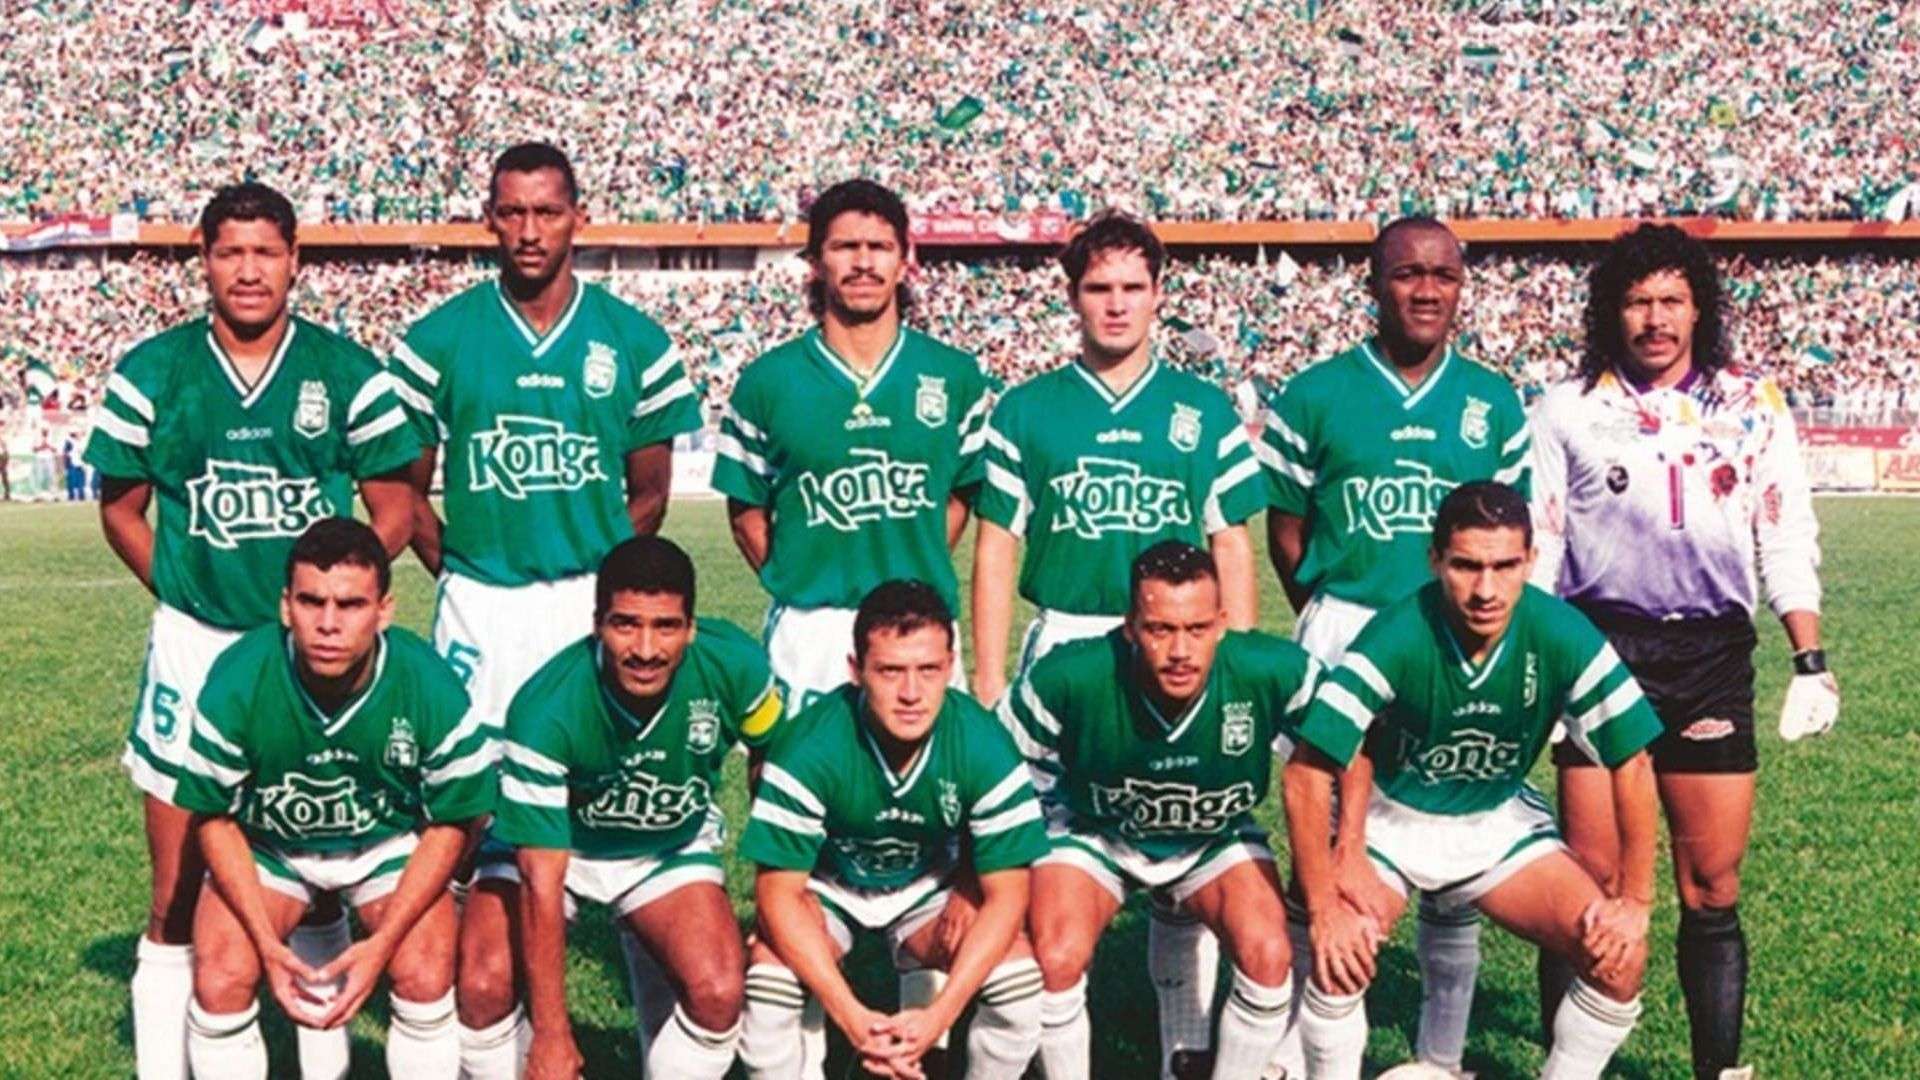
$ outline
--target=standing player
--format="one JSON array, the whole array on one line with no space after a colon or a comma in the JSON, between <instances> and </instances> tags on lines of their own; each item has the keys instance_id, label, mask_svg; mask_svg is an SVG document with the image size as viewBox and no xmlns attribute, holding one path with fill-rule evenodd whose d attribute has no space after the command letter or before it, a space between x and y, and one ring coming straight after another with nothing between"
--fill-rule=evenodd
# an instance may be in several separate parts
<instances>
[{"instance_id":1,"label":"standing player","mask_svg":"<svg viewBox=\"0 0 1920 1080\"><path fill-rule=\"evenodd\" d=\"M542 142L510 147L495 160L486 210L487 225L497 240L501 275L452 297L409 329L394 354L394 372L429 444L414 472L418 501L414 550L440 581L434 623L435 646L462 675L477 706L497 726L519 686L546 660L591 630L595 571L608 549L629 536L656 532L665 514L671 477L671 439L701 426L697 397L664 331L651 319L573 272L573 237L585 220L573 169L563 152ZM463 926L485 941L506 933L505 882L477 892L463 909ZM479 1056L515 1032L480 1033L502 1019L477 1015L462 998L465 1043ZM474 979L512 979L507 956L462 949L462 965L487 969ZM441 445L445 445L445 525L426 497Z\"/></svg>"},{"instance_id":2,"label":"standing player","mask_svg":"<svg viewBox=\"0 0 1920 1080\"><path fill-rule=\"evenodd\" d=\"M1587 342L1580 376L1548 391L1536 411L1535 488L1542 538L1535 582L1566 597L1597 623L1644 686L1665 728L1651 752L1669 822L1681 912L1676 957L1691 1024L1694 1073L1705 1080L1751 1076L1738 1065L1748 958L1738 915L1739 871L1751 825L1757 763L1753 718L1753 611L1762 596L1782 622L1793 650L1794 674L1779 721L1786 740L1826 731L1837 719L1839 696L1820 647L1817 527L1792 419L1778 388L1768 378L1730 366L1719 275L1704 247L1675 227L1647 225L1621 237L1592 271L1586 316ZM1605 782L1586 747L1567 740L1555 746L1561 804L1573 848L1603 882L1616 876L1621 858L1608 820ZM1565 978L1548 959L1542 970L1543 1005L1556 998Z\"/></svg>"},{"instance_id":3,"label":"standing player","mask_svg":"<svg viewBox=\"0 0 1920 1080\"><path fill-rule=\"evenodd\" d=\"M1434 581L1376 614L1316 691L1285 778L1289 830L1311 925L1313 970L1301 1018L1309 1077L1358 1080L1368 1037L1363 995L1375 972L1375 953L1416 888L1444 912L1468 905L1576 966L1580 976L1557 1010L1544 1080L1596 1080L1637 1021L1653 886L1652 865L1657 828L1652 769L1643 750L1660 726L1630 674L1598 631L1571 606L1526 584L1533 560L1531 524L1524 496L1501 483L1473 482L1456 488L1439 505L1431 541ZM1570 737L1609 769L1600 793L1622 854L1616 888L1603 890L1565 849L1545 801L1524 780L1562 716ZM1373 900L1356 903L1344 894L1329 849L1334 775L1363 751L1378 772L1366 811L1353 828L1371 863Z\"/></svg>"},{"instance_id":4,"label":"standing player","mask_svg":"<svg viewBox=\"0 0 1920 1080\"><path fill-rule=\"evenodd\" d=\"M683 550L661 537L635 537L615 546L598 570L594 632L560 652L523 685L508 712L501 800L491 836L517 849L517 861L482 862L479 878L522 882L515 904L533 1031L527 1071L543 1077L577 1075L583 1066L565 1005L566 926L575 898L609 904L680 989L673 1017L649 1048L646 1074L656 1078L722 1077L734 1059L745 959L718 858L723 820L713 800L724 758L743 738L757 755L781 715L781 700L758 644L729 622L694 618L695 569ZM470 996L509 996L505 1003L487 1005L490 1015L513 1012L511 979L503 987L461 987ZM507 1042L481 1075L513 1076L517 1053ZM515 939L502 927L491 942L468 936L469 949L508 952Z\"/></svg>"},{"instance_id":5,"label":"standing player","mask_svg":"<svg viewBox=\"0 0 1920 1080\"><path fill-rule=\"evenodd\" d=\"M1029 922L1044 976L1042 1060L1049 1080L1090 1076L1086 973L1100 935L1133 888L1150 888L1192 913L1228 944L1234 970L1212 1068L1215 1078L1258 1076L1285 1037L1293 994L1282 890L1264 834L1249 815L1264 797L1272 772L1272 752L1310 699L1317 663L1296 644L1256 632L1229 632L1221 579L1209 554L1182 541L1165 540L1147 549L1130 566L1130 609L1123 626L1101 637L1063 644L1027 670L999 710L1026 757L1047 812L1051 852L1036 866ZM1178 1048L1162 1043L1162 1070Z\"/></svg>"},{"instance_id":6,"label":"standing player","mask_svg":"<svg viewBox=\"0 0 1920 1080\"><path fill-rule=\"evenodd\" d=\"M286 301L298 266L294 211L284 196L258 183L221 187L202 212L199 234L211 312L139 344L121 360L109 377L84 457L105 479L100 518L110 547L159 600L123 763L143 794L152 886L148 925L140 940L131 988L136 1059L142 1078L184 1077L194 904L205 869L189 836L189 814L173 803L200 693L214 658L246 630L278 620L278 589L293 541L318 519L350 511L356 485L387 551L402 550L410 536L412 508L405 472L420 446L395 394L398 385L373 355L328 330L291 314ZM348 1063L345 1033L302 1034L302 1071L311 1079L343 1075ZM339 916L295 935L295 948L316 964L346 945L347 923ZM149 525L146 509L158 495L157 525Z\"/></svg>"},{"instance_id":7,"label":"standing player","mask_svg":"<svg viewBox=\"0 0 1920 1080\"><path fill-rule=\"evenodd\" d=\"M908 250L908 215L897 194L867 180L849 180L824 191L809 209L806 255L812 268L809 297L819 326L757 358L743 370L723 414L712 486L726 495L735 542L772 597L765 635L774 672L787 688L790 715L847 680L845 646L860 599L883 580L906 577L931 583L953 611L959 590L949 551L965 526L972 492L984 474L981 456L991 386L972 357L902 325L903 276Z\"/></svg>"},{"instance_id":8,"label":"standing player","mask_svg":"<svg viewBox=\"0 0 1920 1080\"><path fill-rule=\"evenodd\" d=\"M1375 611L1417 589L1428 576L1426 552L1437 506L1449 490L1464 482L1490 479L1528 490L1529 439L1523 408L1509 380L1457 353L1451 343L1466 275L1460 243L1444 225L1432 218L1412 217L1394 221L1380 231L1369 254L1368 283L1379 312L1376 336L1293 375L1271 407L1261 448L1271 480L1269 553L1290 603L1299 612L1295 638L1324 664L1333 665ZM1478 918L1469 907L1448 914L1423 901L1416 938L1424 994L1416 1044L1418 1059L1458 1073L1462 1064L1479 955ZM1305 965L1304 929L1297 916L1291 924L1297 963ZM1350 872L1366 872L1356 849L1342 862ZM1348 781L1363 790L1367 765L1364 760ZM1352 814L1362 812L1364 796L1345 801Z\"/></svg>"},{"instance_id":9,"label":"standing player","mask_svg":"<svg viewBox=\"0 0 1920 1080\"><path fill-rule=\"evenodd\" d=\"M1028 865L1047 851L1040 809L1014 743L993 716L959 691L948 690L954 660L952 614L935 588L918 581L888 581L861 602L852 633L852 681L803 711L768 756L739 853L757 864L758 942L752 947L741 1057L754 1080L792 1080L803 1072L802 1011L807 994L816 996L869 1071L901 1078L919 1077L921 1058L979 993L969 1034L966 1076L974 1080L1013 1080L1021 1075L1039 1042L1041 977L1021 929L1028 898ZM860 928L886 932L895 961L948 971L950 978L932 1002L887 1016L860 1003L838 968ZM956 940L942 929L963 926Z\"/></svg>"},{"instance_id":10,"label":"standing player","mask_svg":"<svg viewBox=\"0 0 1920 1080\"><path fill-rule=\"evenodd\" d=\"M456 918L449 882L464 849L495 802L492 735L451 671L423 640L391 625L394 605L387 554L371 528L348 519L326 518L306 530L288 557L281 626L263 626L244 635L215 661L202 693L176 799L194 815L195 831L210 873L196 912L194 982L188 1032L192 1070L198 1077L263 1078L269 1074L255 996L263 978L289 1017L319 1028L341 1028L359 1009L384 975L391 980L387 1065L392 1076L453 1079L460 1069L452 987ZM317 895L338 893L352 904L372 935L317 972L282 943ZM337 978L344 980L331 1001L312 988Z\"/></svg>"}]
</instances>

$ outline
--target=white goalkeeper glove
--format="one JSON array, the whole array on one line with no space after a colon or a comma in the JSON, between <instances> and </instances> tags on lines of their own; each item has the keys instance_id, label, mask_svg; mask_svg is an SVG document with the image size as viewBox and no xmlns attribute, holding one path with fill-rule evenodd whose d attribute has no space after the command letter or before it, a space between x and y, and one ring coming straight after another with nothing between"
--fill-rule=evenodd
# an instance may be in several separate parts
<instances>
[{"instance_id":1,"label":"white goalkeeper glove","mask_svg":"<svg viewBox=\"0 0 1920 1080\"><path fill-rule=\"evenodd\" d=\"M1784 741L1793 742L1807 736L1825 733L1834 726L1838 718L1840 697L1836 679L1826 668L1824 654L1818 648L1795 653L1793 660L1795 673L1788 687L1779 721L1779 732Z\"/></svg>"}]
</instances>

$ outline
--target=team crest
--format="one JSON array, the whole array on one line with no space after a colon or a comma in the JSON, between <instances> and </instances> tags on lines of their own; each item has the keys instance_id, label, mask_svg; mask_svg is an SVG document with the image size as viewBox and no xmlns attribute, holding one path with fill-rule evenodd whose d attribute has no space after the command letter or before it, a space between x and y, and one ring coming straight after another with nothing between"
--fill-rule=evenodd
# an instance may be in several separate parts
<instances>
[{"instance_id":1,"label":"team crest","mask_svg":"<svg viewBox=\"0 0 1920 1080\"><path fill-rule=\"evenodd\" d=\"M293 428L304 437L314 438L324 434L328 427L329 402L326 384L320 380L302 380L293 419Z\"/></svg>"},{"instance_id":2,"label":"team crest","mask_svg":"<svg viewBox=\"0 0 1920 1080\"><path fill-rule=\"evenodd\" d=\"M1252 747L1254 739L1253 704L1249 702L1227 702L1222 707L1221 738L1221 750L1224 754L1236 756L1243 755Z\"/></svg>"},{"instance_id":3,"label":"team crest","mask_svg":"<svg viewBox=\"0 0 1920 1080\"><path fill-rule=\"evenodd\" d=\"M1490 403L1470 396L1466 400L1461 416L1460 435L1463 441L1475 449L1482 449L1486 447L1490 432Z\"/></svg>"},{"instance_id":4,"label":"team crest","mask_svg":"<svg viewBox=\"0 0 1920 1080\"><path fill-rule=\"evenodd\" d=\"M1192 452L1199 446L1202 428L1200 410L1185 404L1175 403L1167 435L1171 444L1183 452Z\"/></svg>"},{"instance_id":5,"label":"team crest","mask_svg":"<svg viewBox=\"0 0 1920 1080\"><path fill-rule=\"evenodd\" d=\"M384 761L390 767L398 769L412 769L419 765L418 748L410 721L403 717L395 717L392 722L384 753Z\"/></svg>"},{"instance_id":6,"label":"team crest","mask_svg":"<svg viewBox=\"0 0 1920 1080\"><path fill-rule=\"evenodd\" d=\"M917 419L928 427L937 428L945 425L948 415L948 400L944 377L920 375L918 379L918 386L915 399L915 414Z\"/></svg>"},{"instance_id":7,"label":"team crest","mask_svg":"<svg viewBox=\"0 0 1920 1080\"><path fill-rule=\"evenodd\" d=\"M582 370L582 385L590 398L604 398L611 394L615 386L617 371L616 356L611 346L598 341L588 343L587 353Z\"/></svg>"},{"instance_id":8,"label":"team crest","mask_svg":"<svg viewBox=\"0 0 1920 1080\"><path fill-rule=\"evenodd\" d=\"M938 781L940 791L939 804L943 822L947 828L958 827L961 815L961 805L956 783L941 777Z\"/></svg>"},{"instance_id":9,"label":"team crest","mask_svg":"<svg viewBox=\"0 0 1920 1080\"><path fill-rule=\"evenodd\" d=\"M720 723L718 703L711 699L693 699L688 706L689 716L687 732L687 748L691 753L702 754L714 749L718 742Z\"/></svg>"}]
</instances>

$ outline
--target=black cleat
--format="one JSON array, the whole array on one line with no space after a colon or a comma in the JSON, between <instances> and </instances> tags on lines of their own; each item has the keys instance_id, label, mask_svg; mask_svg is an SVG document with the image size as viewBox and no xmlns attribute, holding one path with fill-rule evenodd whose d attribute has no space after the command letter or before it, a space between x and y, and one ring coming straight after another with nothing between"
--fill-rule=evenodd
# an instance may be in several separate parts
<instances>
[{"instance_id":1,"label":"black cleat","mask_svg":"<svg viewBox=\"0 0 1920 1080\"><path fill-rule=\"evenodd\" d=\"M1181 1049L1173 1052L1169 1059L1168 1068L1174 1080L1209 1080L1213 1071L1213 1056L1210 1050Z\"/></svg>"}]
</instances>

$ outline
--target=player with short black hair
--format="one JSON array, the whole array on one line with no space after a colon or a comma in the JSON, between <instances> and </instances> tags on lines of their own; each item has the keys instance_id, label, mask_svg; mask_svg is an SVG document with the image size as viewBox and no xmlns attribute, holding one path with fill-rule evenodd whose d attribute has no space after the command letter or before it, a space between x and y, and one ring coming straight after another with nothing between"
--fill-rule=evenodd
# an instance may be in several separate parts
<instances>
[{"instance_id":1,"label":"player with short black hair","mask_svg":"<svg viewBox=\"0 0 1920 1080\"><path fill-rule=\"evenodd\" d=\"M184 1077L194 904L204 870L188 832L188 814L173 803L201 691L215 657L249 629L277 621L279 589L288 550L313 521L350 511L356 488L386 549L403 549L411 532L412 500L404 474L420 445L396 395L398 385L373 355L342 336L293 314L287 301L300 264L292 207L282 195L259 183L223 186L208 202L197 239L211 303L209 312L139 343L120 360L108 378L83 458L102 475L101 523L110 547L158 600L123 764L142 793L151 869L151 904L130 984L137 1071L149 1079ZM305 1075L330 1078L346 1068L348 1047L342 1033L303 1032L300 1041ZM346 944L346 922L324 914L319 925L298 932L295 947L316 964ZM149 524L147 508L158 497L157 520Z\"/></svg>"},{"instance_id":2,"label":"player with short black hair","mask_svg":"<svg viewBox=\"0 0 1920 1080\"><path fill-rule=\"evenodd\" d=\"M476 888L505 903L511 920L471 922L462 929L465 955L519 956L533 1029L526 1067L534 1075L574 1075L584 1066L568 1017L565 986L567 924L580 899L607 904L675 989L672 1013L646 1051L649 1076L719 1079L733 1063L746 961L719 864L722 817L714 800L723 760L743 740L756 764L783 711L764 654L750 636L727 621L695 616L695 569L683 549L661 537L634 537L615 546L598 569L593 633L565 648L525 682L508 711L499 809L478 867ZM516 1012L511 963L482 966L463 964L462 989L498 1011Z\"/></svg>"},{"instance_id":3,"label":"player with short black hair","mask_svg":"<svg viewBox=\"0 0 1920 1080\"><path fill-rule=\"evenodd\" d=\"M175 799L191 818L208 871L193 923L194 967L187 1042L193 1073L206 1077L267 1077L269 1064L257 1017L256 993L263 979L290 1019L302 1025L337 1030L351 1020L383 977L391 980L387 1065L393 1076L455 1078L461 1061L453 998L455 911L448 883L464 850L495 802L494 740L451 669L420 638L393 626L388 553L372 528L336 516L315 522L292 547L280 606L284 625L252 629L219 656L205 682ZM371 935L325 966L308 964L284 940L321 894L335 894L353 905Z\"/></svg>"},{"instance_id":4,"label":"player with short black hair","mask_svg":"<svg viewBox=\"0 0 1920 1080\"><path fill-rule=\"evenodd\" d=\"M1223 1009L1211 1076L1258 1076L1285 1037L1293 994L1282 890L1263 831L1250 816L1268 789L1276 750L1285 757L1288 731L1311 696L1317 665L1299 645L1255 631L1229 631L1218 570L1207 552L1183 541L1165 540L1145 550L1131 563L1131 604L1124 625L1100 637L1063 643L1029 668L1000 704L1000 714L1026 759L1046 813L1051 850L1035 867L1029 926L1044 976L1042 1061L1049 1078L1089 1076L1091 1030L1086 1009L1086 971L1101 933L1132 890L1161 893L1163 906L1188 911L1227 944L1233 965L1233 988ZM1186 1057L1207 1045L1161 1045L1161 1071L1187 1072Z\"/></svg>"},{"instance_id":5,"label":"player with short black hair","mask_svg":"<svg viewBox=\"0 0 1920 1080\"><path fill-rule=\"evenodd\" d=\"M910 250L909 218L904 202L891 189L870 180L856 178L831 186L808 206L808 232L802 255L812 266L821 267L833 223L844 214L858 214L877 219L891 231L897 252L905 253ZM840 314L855 314L844 298L829 290L829 277L816 272L807 280L807 296L810 311L817 320L825 318L831 304L846 309ZM896 280L893 290L893 309L903 314L912 306L912 292L904 280Z\"/></svg>"},{"instance_id":6,"label":"player with short black hair","mask_svg":"<svg viewBox=\"0 0 1920 1080\"><path fill-rule=\"evenodd\" d=\"M1541 1076L1547 1080L1597 1079L1638 1018L1657 829L1653 772L1645 751L1660 725L1625 666L1593 625L1569 605L1527 584L1534 556L1526 498L1505 484L1472 481L1454 489L1438 506L1429 558L1433 581L1372 617L1316 691L1285 774L1288 823L1315 954L1300 1021L1309 1077L1358 1080L1368 1039L1363 997L1374 976L1376 954L1415 889L1444 914L1468 906L1568 961L1579 974L1552 1017L1553 1045ZM1618 828L1618 877L1603 888L1565 848L1547 803L1525 780L1562 717L1569 737L1608 768L1606 821ZM1342 880L1332 847L1332 795L1336 776L1363 752L1374 760L1375 779L1364 814L1355 822L1343 810L1337 842L1366 852L1368 875Z\"/></svg>"},{"instance_id":7,"label":"player with short black hair","mask_svg":"<svg viewBox=\"0 0 1920 1080\"><path fill-rule=\"evenodd\" d=\"M1271 402L1260 449L1270 479L1269 554L1289 602L1298 614L1294 637L1323 663L1332 666L1375 612L1420 587L1429 577L1427 554L1434 512L1447 491L1467 481L1492 479L1527 490L1529 437L1521 401L1507 377L1462 355L1451 342L1468 277L1462 246L1446 225L1427 216L1399 218L1382 228L1369 250L1367 288L1378 311L1376 334L1350 349L1294 373ZM1421 904L1416 938L1423 995L1415 1046L1417 1059L1457 1073L1462 1065L1479 955L1479 923L1470 907L1444 914L1431 904ZM1367 760L1342 779L1342 808L1354 816L1364 811ZM1295 936L1296 976L1303 976L1309 947L1297 907L1288 931ZM1340 867L1349 878L1367 874L1361 851L1342 846ZM1303 1065L1294 1039L1281 1062L1296 1073Z\"/></svg>"},{"instance_id":8,"label":"player with short black hair","mask_svg":"<svg viewBox=\"0 0 1920 1080\"><path fill-rule=\"evenodd\" d=\"M920 1075L923 1057L978 995L967 1044L967 1078L1009 1080L1021 1076L1039 1041L1041 979L1022 930L1028 897L1028 866L1047 849L1039 810L1026 769L1008 734L988 711L949 685L954 658L952 615L937 587L906 579L881 583L860 602L849 664L853 680L804 709L767 758L738 853L758 866L755 889L758 929L746 977L747 1008L740 1055L750 1077L791 1079L807 1067L802 1019L809 996L816 997L868 1070L905 1078ZM860 928L886 933L895 964L948 972L949 978L928 1003L906 1001L889 1017L857 999L838 967ZM952 941L947 924L966 928Z\"/></svg>"},{"instance_id":9,"label":"player with short black hair","mask_svg":"<svg viewBox=\"0 0 1920 1080\"><path fill-rule=\"evenodd\" d=\"M1740 1080L1753 1074L1739 1063L1748 958L1737 906L1755 795L1754 610L1763 599L1781 621L1793 650L1794 673L1779 719L1780 734L1788 741L1825 731L1837 720L1840 694L1821 647L1818 523L1791 413L1774 381L1730 361L1719 272L1705 246L1674 226L1648 224L1621 235L1590 272L1587 339L1579 376L1548 389L1535 411L1535 505L1542 532L1534 582L1565 597L1599 626L1640 681L1665 727L1650 749L1669 823L1681 910L1676 957L1691 1027L1693 1071L1698 1080ZM1621 860L1609 818L1604 779L1576 740L1556 744L1560 802L1573 849L1604 882ZM1556 1000L1567 976L1551 956L1542 956L1542 1007Z\"/></svg>"}]
</instances>

